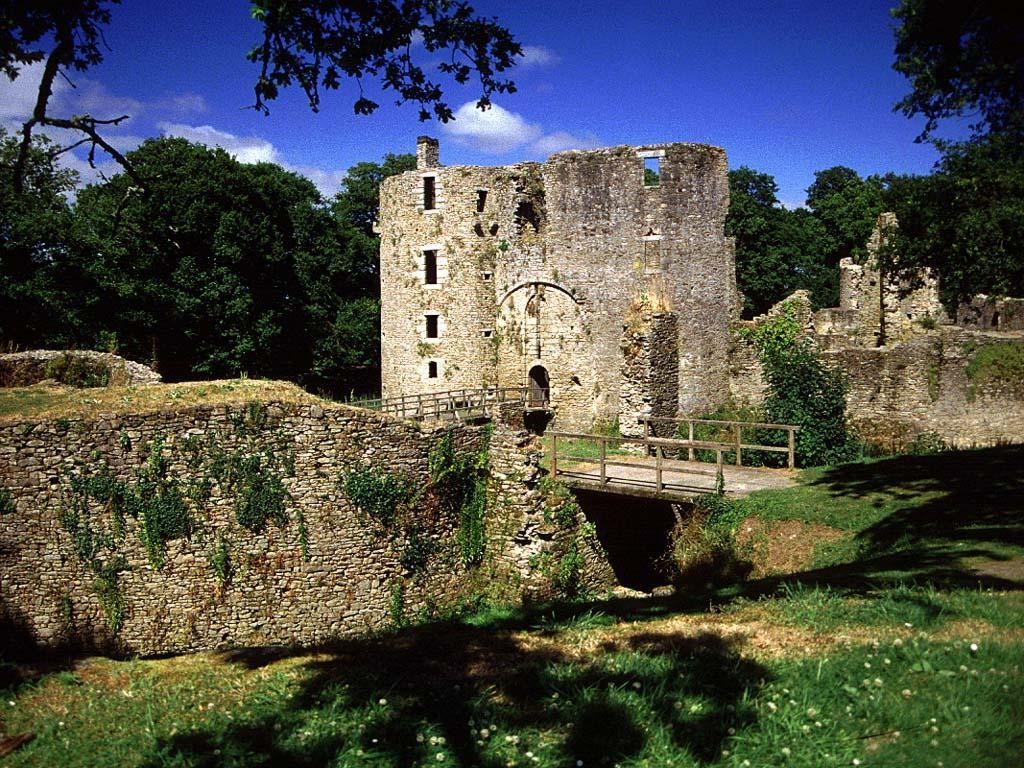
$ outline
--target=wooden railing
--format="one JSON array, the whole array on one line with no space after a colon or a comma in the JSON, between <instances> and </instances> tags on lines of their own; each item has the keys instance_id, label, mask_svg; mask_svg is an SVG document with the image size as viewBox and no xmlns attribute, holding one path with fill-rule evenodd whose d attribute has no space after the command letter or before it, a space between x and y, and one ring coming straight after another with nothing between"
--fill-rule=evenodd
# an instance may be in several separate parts
<instances>
[{"instance_id":1,"label":"wooden railing","mask_svg":"<svg viewBox=\"0 0 1024 768\"><path fill-rule=\"evenodd\" d=\"M733 465L742 466L743 451L785 452L791 469L794 465L795 425L690 419L663 419L687 425L688 437L658 437L647 427L644 437L629 437L550 431L544 437L550 441L549 472L552 478L562 477L587 483L626 485L653 488L658 494L667 491L714 491L716 486L710 479L721 475L726 455L734 455ZM743 442L743 430L748 429L776 429L787 432L787 447ZM733 429L736 437L727 441L699 439L693 436L696 427L703 424ZM703 456L713 452L717 470L693 468L689 463L700 464ZM653 470L653 480L646 473L619 472L612 478L610 471L615 468ZM671 472L671 481L665 478Z\"/></svg>"},{"instance_id":2,"label":"wooden railing","mask_svg":"<svg viewBox=\"0 0 1024 768\"><path fill-rule=\"evenodd\" d=\"M582 481L607 486L612 480L617 485L652 488L658 493L669 491L705 492L714 490L714 483L708 480L702 483L685 483L678 479L682 473L680 463L666 464L669 458L666 454L670 449L679 449L684 441L651 437L636 438L550 431L544 435L550 442L549 474L554 479L560 476L570 481ZM621 473L612 479L609 470L614 467L654 470L653 480ZM597 456L572 452L580 449L581 444L597 448ZM677 480L668 483L665 476L670 471ZM695 471L694 475L715 475L706 471ZM623 446L633 446L634 450L618 450ZM716 444L709 442L705 446L713 449ZM589 465L597 464L596 470ZM650 453L653 449L653 462ZM579 465L588 465L585 469Z\"/></svg>"},{"instance_id":3,"label":"wooden railing","mask_svg":"<svg viewBox=\"0 0 1024 768\"><path fill-rule=\"evenodd\" d=\"M506 387L500 388L462 389L433 393L399 396L358 402L353 405L379 411L403 418L420 420L431 419L458 419L476 416L489 416L496 405L504 403L524 403L527 396L527 387Z\"/></svg>"},{"instance_id":4,"label":"wooden railing","mask_svg":"<svg viewBox=\"0 0 1024 768\"><path fill-rule=\"evenodd\" d=\"M638 420L644 425L644 441L649 441L665 430L659 429L659 425L672 425L671 433L677 437L672 438L673 442L687 449L687 459L694 462L698 450L713 450L717 452L717 463L722 464L723 453L733 453L735 457L734 464L742 467L743 451L753 451L785 453L787 457L787 467L795 468L795 434L800 427L793 425L735 421L660 417L642 417ZM743 437L744 430L760 430L776 430L786 432L786 446L778 446L744 442ZM695 439L696 426L712 426L732 432L732 439L727 442L721 441ZM686 425L687 437L678 437L682 425Z\"/></svg>"}]
</instances>

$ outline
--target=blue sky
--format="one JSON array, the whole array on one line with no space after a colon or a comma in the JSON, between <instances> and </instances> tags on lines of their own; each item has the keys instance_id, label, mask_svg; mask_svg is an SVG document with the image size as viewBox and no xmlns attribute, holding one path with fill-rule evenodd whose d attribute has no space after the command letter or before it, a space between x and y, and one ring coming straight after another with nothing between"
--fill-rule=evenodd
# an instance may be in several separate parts
<instances>
[{"instance_id":1,"label":"blue sky","mask_svg":"<svg viewBox=\"0 0 1024 768\"><path fill-rule=\"evenodd\" d=\"M452 88L447 97L460 118L447 126L418 122L415 106L395 107L387 94L380 95L381 109L370 117L353 115L354 87L325 94L320 114L312 114L297 89L272 104L269 118L248 109L257 68L244 57L260 34L244 0L156 2L152 0L130 0L113 8L105 62L84 74L72 73L75 89L63 83L54 98L58 110L104 117L127 113L133 117L108 133L120 149L129 149L145 138L165 133L223 146L244 161L271 160L311 177L327 194L334 191L347 168L361 160L378 160L387 152L413 152L417 134L439 136L443 164L498 164L540 159L562 149L673 141L698 141L725 147L732 168L746 165L775 176L783 204L800 205L814 172L842 163L866 174L887 172L928 173L937 157L933 148L913 142L924 123L892 112L893 103L908 91L907 81L893 70L892 0L742 2L738 0L695 2L480 0L474 4L481 13L499 18L525 46L527 56L512 74L519 91L495 99L496 109L482 115L470 106L479 94L470 86ZM30 107L38 70L29 67L13 85L0 77L0 121L10 130ZM81 155L67 161L94 179Z\"/></svg>"}]
</instances>

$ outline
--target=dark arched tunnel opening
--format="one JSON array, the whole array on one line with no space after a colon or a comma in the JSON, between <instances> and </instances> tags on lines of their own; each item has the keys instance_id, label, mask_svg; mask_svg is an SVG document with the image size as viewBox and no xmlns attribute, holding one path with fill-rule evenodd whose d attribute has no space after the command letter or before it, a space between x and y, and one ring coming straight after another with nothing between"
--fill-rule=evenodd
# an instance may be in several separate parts
<instances>
[{"instance_id":1,"label":"dark arched tunnel opening","mask_svg":"<svg viewBox=\"0 0 1024 768\"><path fill-rule=\"evenodd\" d=\"M672 537L680 512L680 507L666 501L605 493L577 490L575 494L587 520L595 525L598 538L607 556L607 560L618 584L631 589L650 592L654 588L670 584L672 577Z\"/></svg>"}]
</instances>

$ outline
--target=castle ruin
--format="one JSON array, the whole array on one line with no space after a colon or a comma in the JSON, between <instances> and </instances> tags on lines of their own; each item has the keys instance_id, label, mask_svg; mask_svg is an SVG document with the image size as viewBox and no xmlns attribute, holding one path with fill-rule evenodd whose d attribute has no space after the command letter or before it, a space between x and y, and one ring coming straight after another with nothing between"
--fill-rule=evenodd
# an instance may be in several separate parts
<instances>
[{"instance_id":1,"label":"castle ruin","mask_svg":"<svg viewBox=\"0 0 1024 768\"><path fill-rule=\"evenodd\" d=\"M737 313L734 246L723 230L729 202L726 154L719 148L686 142L557 153L544 163L529 162L500 167L440 166L436 139L419 138L416 170L389 178L381 186L382 388L384 397L488 386L529 387L562 428L583 429L619 421L626 432L641 412L665 416L713 409L727 393L729 324Z\"/></svg>"},{"instance_id":2,"label":"castle ruin","mask_svg":"<svg viewBox=\"0 0 1024 768\"><path fill-rule=\"evenodd\" d=\"M764 400L764 382L755 351L738 331L752 322L740 320L733 241L723 232L729 201L726 154L719 148L686 142L556 153L549 160L498 167L440 166L437 140L419 138L416 170L388 178L381 186L382 388L384 398L486 387L529 387L531 406L561 430L586 431L614 426L626 437L640 434L639 416L701 416L730 400L757 406ZM879 256L896 224L893 214L882 214L869 243L867 259L840 263L840 307L813 311L807 295L797 295L809 338L829 363L843 368L849 382L848 419L861 438L897 448L927 431L961 447L1024 440L1024 384L993 361L1024 347L1024 300L982 297L963 307L954 325L939 302L938 277L925 270L911 279L886 274Z\"/></svg>"}]
</instances>

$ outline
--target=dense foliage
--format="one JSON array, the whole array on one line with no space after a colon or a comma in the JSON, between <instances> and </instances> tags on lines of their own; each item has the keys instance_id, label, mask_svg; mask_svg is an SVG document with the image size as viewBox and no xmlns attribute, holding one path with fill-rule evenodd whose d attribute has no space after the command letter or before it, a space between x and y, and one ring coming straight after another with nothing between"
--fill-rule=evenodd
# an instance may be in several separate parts
<instances>
[{"instance_id":1,"label":"dense foliage","mask_svg":"<svg viewBox=\"0 0 1024 768\"><path fill-rule=\"evenodd\" d=\"M736 238L737 282L744 299L744 311L747 316L761 314L796 290L808 290L816 307L835 306L838 302L838 262L843 257L863 258L867 239L878 215L883 209L881 181L875 177L863 179L853 169L838 166L815 173L815 182L807 189L807 207L790 210L781 206L777 197L778 188L773 176L744 167L729 172L730 206L726 222L726 233Z\"/></svg>"},{"instance_id":2,"label":"dense foliage","mask_svg":"<svg viewBox=\"0 0 1024 768\"><path fill-rule=\"evenodd\" d=\"M909 78L913 90L895 106L908 116L923 115L927 120L921 139L926 139L942 119L967 115L977 120L973 127L976 137L990 132L1020 134L1024 126L1024 27L1020 22L1020 5L1006 0L961 0L957 3L938 0L902 0L892 13L898 21L894 69Z\"/></svg>"},{"instance_id":3,"label":"dense foliage","mask_svg":"<svg viewBox=\"0 0 1024 768\"><path fill-rule=\"evenodd\" d=\"M0 288L0 340L20 347L69 346L115 349L131 359L155 363L166 379L211 378L245 373L298 380L315 387L327 386L353 367L376 365L379 345L377 241L370 226L377 213L377 183L388 175L413 167L411 155L387 155L383 165L359 163L329 204L308 180L271 164L244 165L223 152L175 138L150 139L129 155L136 173L147 181L143 191L125 173L82 191L72 206L64 196L74 180L54 168L43 144L34 151L26 186L20 194L4 183L0 236L0 257L6 278ZM17 148L15 140L0 136L3 173L11 174Z\"/></svg>"},{"instance_id":4,"label":"dense foliage","mask_svg":"<svg viewBox=\"0 0 1024 768\"><path fill-rule=\"evenodd\" d=\"M842 372L825 364L810 341L804 338L792 304L787 302L780 313L768 318L750 333L750 340L756 345L767 385L764 409L767 421L798 426L795 444L796 462L802 467L841 462L852 458L854 447L846 428L846 396L848 387Z\"/></svg>"}]
</instances>

